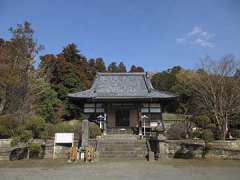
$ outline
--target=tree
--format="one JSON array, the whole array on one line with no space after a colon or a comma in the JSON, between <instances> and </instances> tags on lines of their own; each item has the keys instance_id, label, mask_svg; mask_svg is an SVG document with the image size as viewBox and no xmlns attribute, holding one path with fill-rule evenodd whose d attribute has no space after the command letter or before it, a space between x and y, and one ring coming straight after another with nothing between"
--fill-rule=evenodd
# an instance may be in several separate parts
<instances>
[{"instance_id":1,"label":"tree","mask_svg":"<svg viewBox=\"0 0 240 180\"><path fill-rule=\"evenodd\" d=\"M180 72L185 71L182 67L178 66L169 69L155 74L152 76L151 81L153 85L153 87L161 91L168 91L176 93L178 96L177 100L167 104L165 107L165 110L171 112L176 112L182 114L189 114L193 113L194 108L192 102L192 94L190 88L186 86L187 85L180 82L179 82L177 77Z\"/></svg>"},{"instance_id":2,"label":"tree","mask_svg":"<svg viewBox=\"0 0 240 180\"><path fill-rule=\"evenodd\" d=\"M218 129L221 134L221 138L225 140L227 134L229 130L229 122L232 115L240 111L240 79L234 77L234 73L236 72L237 64L233 56L226 56L219 61L215 61L209 58L205 58L202 62L200 67L201 71L192 71L184 72L178 77L181 82L185 84L189 87L191 87L198 109L208 114L208 116L212 118L216 124Z\"/></svg>"},{"instance_id":3,"label":"tree","mask_svg":"<svg viewBox=\"0 0 240 180\"><path fill-rule=\"evenodd\" d=\"M126 67L123 62L120 62L118 66L118 72L127 72Z\"/></svg>"},{"instance_id":4,"label":"tree","mask_svg":"<svg viewBox=\"0 0 240 180\"><path fill-rule=\"evenodd\" d=\"M50 84L52 89L57 92L57 97L63 102L64 108L64 112L65 112L64 116L67 120L73 118L76 114L73 113L77 112L75 109L77 107L72 104L67 98L67 94L70 93L84 90L90 87L91 83L93 79L93 74L95 71L95 67L90 68L89 63L95 64L94 60L89 62L87 60L84 56L79 53L80 52L74 44L70 44L64 48L60 54L56 55L49 55L41 56L40 73ZM80 110L78 109L78 113Z\"/></svg>"},{"instance_id":5,"label":"tree","mask_svg":"<svg viewBox=\"0 0 240 180\"><path fill-rule=\"evenodd\" d=\"M154 87L159 90L168 91L172 91L173 87L175 86L177 81L177 76L176 78L177 73L181 71L183 67L177 66L174 67L165 71L160 72L153 75L151 79L151 81Z\"/></svg>"},{"instance_id":6,"label":"tree","mask_svg":"<svg viewBox=\"0 0 240 180\"><path fill-rule=\"evenodd\" d=\"M103 59L101 58L96 58L95 63L95 67L97 72L106 72L106 67Z\"/></svg>"},{"instance_id":7,"label":"tree","mask_svg":"<svg viewBox=\"0 0 240 180\"><path fill-rule=\"evenodd\" d=\"M18 24L16 28L10 28L10 32L12 33L12 38L8 41L1 41L0 50L0 73L1 81L0 85L2 94L4 95L4 100L1 100L2 112L3 114L8 115L15 116L18 120L22 120L31 113L31 102L32 104L31 92L32 80L34 72L33 64L34 62L34 58L39 51L42 47L33 39L33 35L34 31L31 27L30 23L26 22L23 24Z\"/></svg>"},{"instance_id":8,"label":"tree","mask_svg":"<svg viewBox=\"0 0 240 180\"><path fill-rule=\"evenodd\" d=\"M64 114L63 104L61 100L58 98L57 93L54 89L51 88L50 84L46 82L43 78L37 78L34 82L34 89L32 94L34 97L34 99L33 108L37 115L40 116L48 122L55 123L59 121L60 121Z\"/></svg>"},{"instance_id":9,"label":"tree","mask_svg":"<svg viewBox=\"0 0 240 180\"><path fill-rule=\"evenodd\" d=\"M143 68L140 66L138 66L132 65L129 72L144 72L144 68Z\"/></svg>"},{"instance_id":10,"label":"tree","mask_svg":"<svg viewBox=\"0 0 240 180\"><path fill-rule=\"evenodd\" d=\"M111 62L113 63L109 64L108 68L108 72L118 72L118 70L117 63L115 62Z\"/></svg>"}]
</instances>

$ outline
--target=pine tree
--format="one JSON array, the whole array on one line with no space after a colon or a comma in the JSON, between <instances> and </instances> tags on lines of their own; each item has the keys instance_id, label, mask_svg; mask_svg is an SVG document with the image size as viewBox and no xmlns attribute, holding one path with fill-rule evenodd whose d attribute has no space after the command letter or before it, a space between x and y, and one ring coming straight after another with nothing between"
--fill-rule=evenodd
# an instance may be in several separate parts
<instances>
[{"instance_id":1,"label":"pine tree","mask_svg":"<svg viewBox=\"0 0 240 180\"><path fill-rule=\"evenodd\" d=\"M108 68L108 72L118 72L118 70L117 63L115 62L111 62L113 63L109 64Z\"/></svg>"},{"instance_id":2,"label":"pine tree","mask_svg":"<svg viewBox=\"0 0 240 180\"><path fill-rule=\"evenodd\" d=\"M118 72L127 72L126 67L123 62L120 62L118 66Z\"/></svg>"}]
</instances>

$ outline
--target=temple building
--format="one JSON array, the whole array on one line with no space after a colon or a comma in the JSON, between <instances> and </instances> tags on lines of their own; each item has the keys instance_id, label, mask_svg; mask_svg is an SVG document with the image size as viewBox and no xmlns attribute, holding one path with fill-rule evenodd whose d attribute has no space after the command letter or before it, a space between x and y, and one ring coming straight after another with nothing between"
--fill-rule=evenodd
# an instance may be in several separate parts
<instances>
[{"instance_id":1,"label":"temple building","mask_svg":"<svg viewBox=\"0 0 240 180\"><path fill-rule=\"evenodd\" d=\"M126 131L142 135L147 133L151 129L161 124L161 125L164 130L164 126L162 122L162 111L165 105L176 98L176 95L172 93L164 91L159 91L153 88L153 87L147 73L97 73L96 78L91 88L87 90L70 94L67 96L72 100L81 106L84 114L90 119L96 119L99 117L104 117L102 121L104 122L104 132L107 133L113 131Z\"/></svg>"}]
</instances>

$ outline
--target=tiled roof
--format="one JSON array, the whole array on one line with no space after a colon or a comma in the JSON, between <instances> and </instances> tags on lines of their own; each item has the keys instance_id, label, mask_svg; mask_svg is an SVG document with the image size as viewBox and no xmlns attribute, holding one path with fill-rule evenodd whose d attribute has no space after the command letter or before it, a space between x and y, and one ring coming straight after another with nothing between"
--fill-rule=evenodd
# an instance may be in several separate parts
<instances>
[{"instance_id":1,"label":"tiled roof","mask_svg":"<svg viewBox=\"0 0 240 180\"><path fill-rule=\"evenodd\" d=\"M149 78L147 77L147 73L98 73L96 78L92 86L89 90L79 92L70 94L68 94L68 97L75 98L99 99L108 99L137 98L150 98L148 99L155 98L175 98L176 96L175 94L168 92L155 90L152 85Z\"/></svg>"}]
</instances>

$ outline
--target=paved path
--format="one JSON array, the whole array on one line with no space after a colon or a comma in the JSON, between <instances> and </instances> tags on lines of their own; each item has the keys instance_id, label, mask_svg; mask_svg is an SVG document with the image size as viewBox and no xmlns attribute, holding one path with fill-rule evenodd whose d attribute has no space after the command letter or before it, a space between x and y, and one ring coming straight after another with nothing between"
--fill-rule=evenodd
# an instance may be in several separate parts
<instances>
[{"instance_id":1,"label":"paved path","mask_svg":"<svg viewBox=\"0 0 240 180\"><path fill-rule=\"evenodd\" d=\"M240 161L234 161L186 161L180 160L178 161L154 162L150 163L142 161L118 162L107 162L88 164L60 164L62 163L55 164L51 162L45 164L41 162L39 167L32 167L32 162L27 162L21 165L21 163L16 163L12 166L7 163L6 165L0 163L0 180L48 180L240 180ZM36 166L37 162L33 162Z\"/></svg>"}]
</instances>

